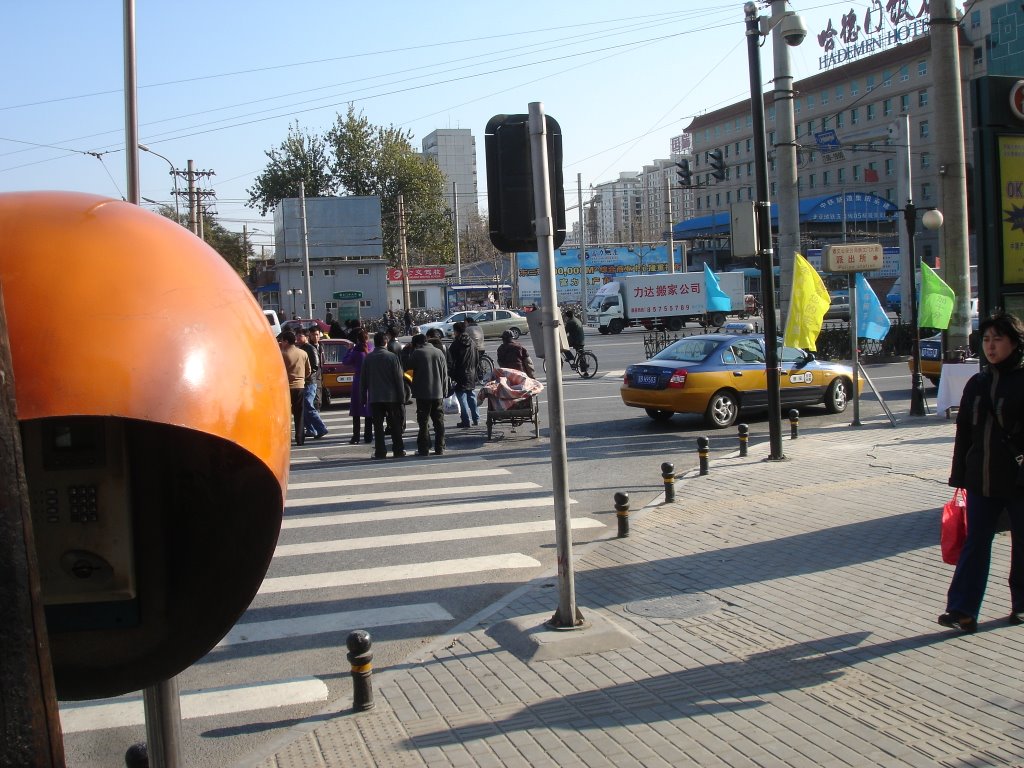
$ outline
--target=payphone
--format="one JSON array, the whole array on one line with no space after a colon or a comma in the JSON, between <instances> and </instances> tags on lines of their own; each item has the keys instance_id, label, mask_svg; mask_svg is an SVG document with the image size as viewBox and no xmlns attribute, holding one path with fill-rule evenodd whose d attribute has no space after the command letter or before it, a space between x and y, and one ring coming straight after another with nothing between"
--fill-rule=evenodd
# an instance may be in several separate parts
<instances>
[{"instance_id":1,"label":"payphone","mask_svg":"<svg viewBox=\"0 0 1024 768\"><path fill-rule=\"evenodd\" d=\"M280 531L290 451L290 414L287 382L280 352L250 291L220 255L177 223L126 203L79 192L0 193L0 282L3 286L17 408L40 582L56 688L60 699L100 698L138 690L173 677L212 649L248 607L269 567ZM54 306L58 296L61 312L40 312L40 307Z\"/></svg>"}]
</instances>

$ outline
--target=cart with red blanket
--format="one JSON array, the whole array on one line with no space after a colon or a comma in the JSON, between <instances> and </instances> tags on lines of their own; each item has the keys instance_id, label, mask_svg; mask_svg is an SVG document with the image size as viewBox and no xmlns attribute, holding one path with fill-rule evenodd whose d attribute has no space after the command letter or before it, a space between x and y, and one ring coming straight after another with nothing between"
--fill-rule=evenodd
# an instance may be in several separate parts
<instances>
[{"instance_id":1,"label":"cart with red blanket","mask_svg":"<svg viewBox=\"0 0 1024 768\"><path fill-rule=\"evenodd\" d=\"M534 425L534 437L539 439L539 394L544 388L542 383L515 369L495 367L485 378L478 394L478 402L487 404L487 430L488 440L492 437L494 423L505 422L511 424L511 431L515 432L517 426L530 422Z\"/></svg>"}]
</instances>

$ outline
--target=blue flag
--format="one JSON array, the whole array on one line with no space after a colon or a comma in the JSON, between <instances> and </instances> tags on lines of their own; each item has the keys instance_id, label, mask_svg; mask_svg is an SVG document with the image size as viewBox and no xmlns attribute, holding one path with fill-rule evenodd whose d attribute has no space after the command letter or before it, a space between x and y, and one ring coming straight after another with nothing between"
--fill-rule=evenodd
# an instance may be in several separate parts
<instances>
[{"instance_id":1,"label":"blue flag","mask_svg":"<svg viewBox=\"0 0 1024 768\"><path fill-rule=\"evenodd\" d=\"M867 281L862 272L856 272L857 309L857 337L878 340L884 339L890 329L891 323L880 303L874 291Z\"/></svg>"},{"instance_id":2,"label":"blue flag","mask_svg":"<svg viewBox=\"0 0 1024 768\"><path fill-rule=\"evenodd\" d=\"M704 265L705 279L705 285L707 300L707 311L728 312L732 310L732 305L730 297L720 288L720 284L706 262Z\"/></svg>"}]
</instances>

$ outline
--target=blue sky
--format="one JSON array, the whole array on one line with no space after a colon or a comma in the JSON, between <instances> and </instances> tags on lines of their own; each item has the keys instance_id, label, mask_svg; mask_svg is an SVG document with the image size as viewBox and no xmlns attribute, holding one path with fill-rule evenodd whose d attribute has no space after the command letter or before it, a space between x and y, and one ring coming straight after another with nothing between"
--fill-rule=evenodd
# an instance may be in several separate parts
<instances>
[{"instance_id":1,"label":"blue sky","mask_svg":"<svg viewBox=\"0 0 1024 768\"><path fill-rule=\"evenodd\" d=\"M634 4L606 0L488 3L453 0L433 5L396 0L375 3L316 0L295 3L138 0L136 10L139 139L183 169L191 158L199 169L213 169L218 215L229 229L271 230L244 202L254 177L265 167L265 151L280 144L292 120L315 132L325 131L351 100L372 123L410 129L415 147L434 128L471 128L477 138L481 205L486 209L483 129L491 115L527 111L529 102L540 101L563 128L566 204L576 203L576 175L581 172L584 189L669 154L669 143L696 115L749 96L742 2L714 0L649 0ZM65 188L122 198L125 192L122 2L51 1L10 3L5 9L4 81L0 89L0 191ZM790 6L805 17L810 33L802 47L790 49L797 79L819 72L816 33L854 7L862 14L870 0L796 2ZM170 203L171 182L166 161L140 152L142 197ZM765 81L772 72L771 41L761 50Z\"/></svg>"}]
</instances>

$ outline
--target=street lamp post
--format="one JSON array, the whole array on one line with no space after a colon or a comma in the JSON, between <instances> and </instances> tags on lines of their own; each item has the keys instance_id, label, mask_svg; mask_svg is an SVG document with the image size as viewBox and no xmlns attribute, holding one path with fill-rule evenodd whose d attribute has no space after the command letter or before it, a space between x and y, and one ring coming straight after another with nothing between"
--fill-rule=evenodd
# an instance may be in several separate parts
<instances>
[{"instance_id":1,"label":"street lamp post","mask_svg":"<svg viewBox=\"0 0 1024 768\"><path fill-rule=\"evenodd\" d=\"M917 276L921 268L921 263L915 247L917 224L917 209L912 200L908 200L903 211L908 238L908 244L911 266L910 284L911 318L913 329L913 341L912 358L913 364L910 411L911 416L926 416L923 376L921 369L919 311L919 301L917 283ZM922 222L926 229L935 230L942 226L943 218L941 212L929 208L922 217Z\"/></svg>"},{"instance_id":2,"label":"street lamp post","mask_svg":"<svg viewBox=\"0 0 1024 768\"><path fill-rule=\"evenodd\" d=\"M170 167L170 172L172 176L174 185L174 205L176 218L175 219L176 223L181 224L178 199L179 195L178 190L178 173L173 163L166 157L143 144L138 144L139 149L159 157L167 162Z\"/></svg>"},{"instance_id":3,"label":"street lamp post","mask_svg":"<svg viewBox=\"0 0 1024 768\"><path fill-rule=\"evenodd\" d=\"M297 317L296 312L296 296L304 294L302 289L294 289L290 288L286 291L286 295L292 296L292 317L293 319Z\"/></svg>"}]
</instances>

